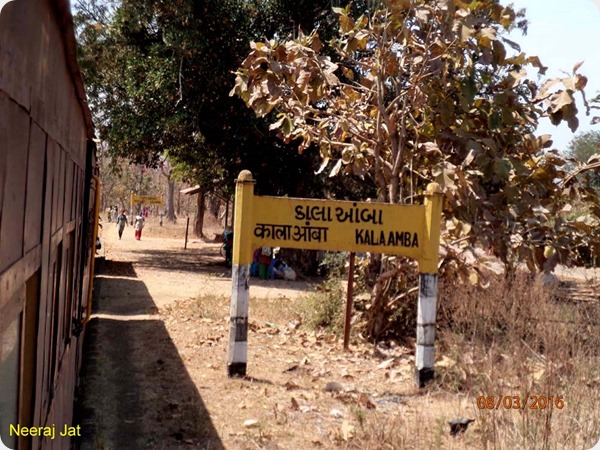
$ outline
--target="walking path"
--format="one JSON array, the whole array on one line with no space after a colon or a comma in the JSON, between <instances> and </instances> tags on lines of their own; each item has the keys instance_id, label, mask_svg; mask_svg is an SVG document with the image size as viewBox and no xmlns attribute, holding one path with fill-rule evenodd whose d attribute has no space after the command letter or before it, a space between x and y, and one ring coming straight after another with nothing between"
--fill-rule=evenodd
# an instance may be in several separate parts
<instances>
[{"instance_id":1,"label":"walking path","mask_svg":"<svg viewBox=\"0 0 600 450\"><path fill-rule=\"evenodd\" d=\"M88 324L81 380L80 410L83 435L81 445L82 449L146 449L177 448L194 443L196 448L219 449L223 446L200 393L189 375L180 353L158 311L203 293L226 297L231 289L229 274L219 253L219 244L193 243L184 251L182 240L168 239L143 235L140 241L134 239L132 227L127 228L122 239L118 239L115 224L105 223L102 235L104 259L97 259L97 273L94 290L93 316ZM255 294L265 297L297 294L306 284L278 282L276 290L265 280L252 287Z\"/></svg>"}]
</instances>

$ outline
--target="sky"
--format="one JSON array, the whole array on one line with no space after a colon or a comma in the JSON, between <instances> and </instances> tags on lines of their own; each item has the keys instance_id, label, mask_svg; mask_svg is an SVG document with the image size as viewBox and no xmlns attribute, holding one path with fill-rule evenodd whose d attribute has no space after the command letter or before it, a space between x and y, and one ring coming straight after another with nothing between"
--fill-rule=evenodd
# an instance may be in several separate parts
<instances>
[{"instance_id":1,"label":"sky","mask_svg":"<svg viewBox=\"0 0 600 450\"><path fill-rule=\"evenodd\" d=\"M588 100L600 94L600 11L600 0L511 0L516 10L526 8L526 16L529 21L528 33L525 37L520 34L513 34L513 39L519 43L526 54L539 56L543 64L549 67L545 77L551 78L565 76L560 70L571 73L573 66L580 61L585 61L578 72L588 78L588 84L585 90ZM553 147L562 150L566 149L572 138L581 132L593 130L600 131L600 124L591 126L590 122L593 115L600 116L600 110L592 110L590 116L585 116L585 109L580 101L582 97L577 93L579 112L578 117L580 124L578 129L574 135L565 123L555 127L545 118L540 124L537 134L552 134L554 143Z\"/></svg>"}]
</instances>

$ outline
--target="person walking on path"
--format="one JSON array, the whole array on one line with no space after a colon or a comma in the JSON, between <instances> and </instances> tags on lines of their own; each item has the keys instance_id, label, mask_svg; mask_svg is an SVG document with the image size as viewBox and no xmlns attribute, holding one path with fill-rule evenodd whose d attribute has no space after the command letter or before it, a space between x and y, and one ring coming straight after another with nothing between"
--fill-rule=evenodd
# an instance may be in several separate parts
<instances>
[{"instance_id":1,"label":"person walking on path","mask_svg":"<svg viewBox=\"0 0 600 450\"><path fill-rule=\"evenodd\" d=\"M135 226L135 238L136 240L140 240L145 221L143 216L140 212L136 218L135 223L134 228Z\"/></svg>"},{"instance_id":2,"label":"person walking on path","mask_svg":"<svg viewBox=\"0 0 600 450\"><path fill-rule=\"evenodd\" d=\"M127 218L125 214L126 210L122 210L122 212L117 218L117 227L118 231L119 239L121 239L124 229L127 224Z\"/></svg>"}]
</instances>

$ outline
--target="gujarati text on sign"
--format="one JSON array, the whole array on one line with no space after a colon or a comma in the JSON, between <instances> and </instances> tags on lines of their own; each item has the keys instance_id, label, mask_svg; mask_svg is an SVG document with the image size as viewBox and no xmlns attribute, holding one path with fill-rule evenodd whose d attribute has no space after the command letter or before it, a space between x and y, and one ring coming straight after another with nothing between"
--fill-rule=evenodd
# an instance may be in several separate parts
<instances>
[{"instance_id":1,"label":"gujarati text on sign","mask_svg":"<svg viewBox=\"0 0 600 450\"><path fill-rule=\"evenodd\" d=\"M255 246L265 245L292 248L338 251L377 252L392 254L399 254L415 258L422 256L423 250L425 223L424 207L420 206L403 206L379 203L319 200L278 197L263 197L255 196L252 200L252 214L253 218L251 238Z\"/></svg>"}]
</instances>

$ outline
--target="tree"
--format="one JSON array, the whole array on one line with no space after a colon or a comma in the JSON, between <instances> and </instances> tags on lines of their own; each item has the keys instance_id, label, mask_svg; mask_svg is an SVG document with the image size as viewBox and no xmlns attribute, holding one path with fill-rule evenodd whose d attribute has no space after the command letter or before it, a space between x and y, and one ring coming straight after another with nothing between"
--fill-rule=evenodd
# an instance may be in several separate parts
<instances>
[{"instance_id":1,"label":"tree","mask_svg":"<svg viewBox=\"0 0 600 450\"><path fill-rule=\"evenodd\" d=\"M265 194L294 194L296 190L323 192L322 180L312 177L317 162L312 155L299 155L291 145L285 145L268 131L268 122L255 116L241 101L228 95L233 83L233 72L245 57L249 40L274 35L296 35L301 29L311 29L317 24L324 34L332 34L335 17L330 8L331 0L252 0L208 0L200 2L188 0L172 3L153 0L125 0L108 4L94 0L79 0L76 19L80 47L79 60L87 88L90 103L101 138L106 141L111 154L151 166L158 165L167 151L171 162L191 168L186 178L210 191L216 190L228 197L232 192L235 178L242 169L250 169L258 179L257 192Z\"/></svg>"},{"instance_id":2,"label":"tree","mask_svg":"<svg viewBox=\"0 0 600 450\"><path fill-rule=\"evenodd\" d=\"M578 164L591 163L595 161L600 161L600 131L595 130L582 133L576 136L569 144L566 153L566 157L576 160ZM587 173L588 181L596 190L600 190L600 169L592 172L591 171Z\"/></svg>"},{"instance_id":3,"label":"tree","mask_svg":"<svg viewBox=\"0 0 600 450\"><path fill-rule=\"evenodd\" d=\"M380 202L411 203L419 201L428 182L437 181L445 192L441 273L448 277L463 276L478 284L482 281L481 271L465 263L475 246L489 248L507 266L507 275L513 273L519 260L525 261L531 270L542 270L550 249L566 261L578 245L600 237L595 230L600 214L600 203L594 191L570 178L563 158L551 146L550 136L534 136L539 118L546 114L555 125L565 120L574 132L578 126L575 93L583 91L588 79L579 73L580 63L574 67L571 76L539 82L546 69L537 57L524 54L516 43L506 37L507 30L527 27L523 14L492 0L474 2L423 0L391 0L374 3L368 14L357 16L348 9L334 8L339 20L339 37L325 44L317 31L293 39L252 42L251 51L238 70L233 94L238 94L257 115L272 120L271 128L286 142L299 141L299 153L317 147L322 161L321 172L327 168L331 177L353 177L357 183L368 183L376 188ZM407 288L407 264L384 258L376 266L368 332L374 338L380 337L388 329L390 313ZM574 222L565 217L563 207L575 196L591 202L593 216Z\"/></svg>"},{"instance_id":4,"label":"tree","mask_svg":"<svg viewBox=\"0 0 600 450\"><path fill-rule=\"evenodd\" d=\"M166 211L166 219L171 222L175 222L176 218L175 213L175 205L174 201L175 187L175 181L173 172L173 168L168 159L164 158L159 164L160 170L162 175L166 178L167 182L167 188Z\"/></svg>"}]
</instances>

